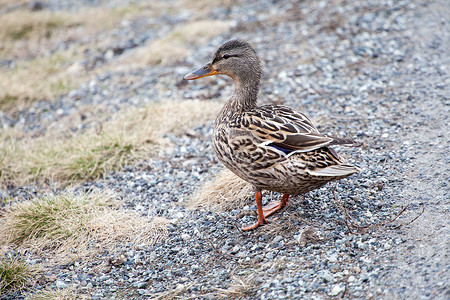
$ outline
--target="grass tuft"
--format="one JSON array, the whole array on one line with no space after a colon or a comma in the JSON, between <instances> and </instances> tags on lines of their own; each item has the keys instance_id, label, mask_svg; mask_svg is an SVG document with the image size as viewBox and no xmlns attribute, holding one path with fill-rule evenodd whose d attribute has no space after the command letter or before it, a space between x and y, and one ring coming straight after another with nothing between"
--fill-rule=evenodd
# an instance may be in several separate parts
<instances>
[{"instance_id":1,"label":"grass tuft","mask_svg":"<svg viewBox=\"0 0 450 300\"><path fill-rule=\"evenodd\" d=\"M219 211L230 210L234 207L241 206L241 203L247 201L253 194L253 189L250 184L241 179L226 168L216 175L216 177L201 187L193 196L187 206L192 209L197 208L202 208Z\"/></svg>"},{"instance_id":2,"label":"grass tuft","mask_svg":"<svg viewBox=\"0 0 450 300\"><path fill-rule=\"evenodd\" d=\"M90 150L82 156L69 163L67 167L72 174L68 180L70 182L88 179L95 179L100 177L111 169L120 168L128 163L134 145L116 141L110 144L102 144Z\"/></svg>"},{"instance_id":3,"label":"grass tuft","mask_svg":"<svg viewBox=\"0 0 450 300\"><path fill-rule=\"evenodd\" d=\"M19 247L53 251L60 257L64 259L74 259L94 254L102 249L114 249L116 244L132 243L141 244L152 244L157 242L167 235L167 220L163 218L155 218L151 221L147 218L141 217L138 213L119 209L115 196L111 193L95 191L89 193L77 195L72 192L63 192L59 194L45 194L32 200L16 204L9 208L0 220L0 240L2 244L13 244Z\"/></svg>"},{"instance_id":4,"label":"grass tuft","mask_svg":"<svg viewBox=\"0 0 450 300\"><path fill-rule=\"evenodd\" d=\"M97 207L103 204L97 203L87 203L90 199L87 197L73 197L69 194L62 194L58 196L45 195L28 202L22 203L11 209L9 213L11 214L5 226L7 242L20 245L33 240L46 240L45 244L53 247L57 247L66 240L73 236L76 236L90 218L90 208Z\"/></svg>"},{"instance_id":5,"label":"grass tuft","mask_svg":"<svg viewBox=\"0 0 450 300\"><path fill-rule=\"evenodd\" d=\"M7 94L4 94L0 99L0 108L7 110L9 110L13 108L16 104L20 97Z\"/></svg>"},{"instance_id":6,"label":"grass tuft","mask_svg":"<svg viewBox=\"0 0 450 300\"><path fill-rule=\"evenodd\" d=\"M45 183L55 182L63 185L93 179L100 178L112 170L119 170L126 165L151 157L161 146L168 143L163 137L166 133L182 134L194 126L203 124L212 120L219 110L221 105L215 102L184 101L149 105L147 108L131 109L117 117L100 125L100 131L92 129L86 132L66 136L67 133L50 130L43 136L35 138L18 138L18 133L13 130L0 133L0 183L18 185L32 182Z\"/></svg>"},{"instance_id":7,"label":"grass tuft","mask_svg":"<svg viewBox=\"0 0 450 300\"><path fill-rule=\"evenodd\" d=\"M18 257L0 257L0 295L9 291L23 288L26 283L35 273L25 261Z\"/></svg>"},{"instance_id":8,"label":"grass tuft","mask_svg":"<svg viewBox=\"0 0 450 300\"><path fill-rule=\"evenodd\" d=\"M80 289L77 289L72 287L68 287L68 288L56 290L46 290L40 291L32 296L32 300L64 300L85 299L91 299L90 295L82 294L81 293Z\"/></svg>"}]
</instances>

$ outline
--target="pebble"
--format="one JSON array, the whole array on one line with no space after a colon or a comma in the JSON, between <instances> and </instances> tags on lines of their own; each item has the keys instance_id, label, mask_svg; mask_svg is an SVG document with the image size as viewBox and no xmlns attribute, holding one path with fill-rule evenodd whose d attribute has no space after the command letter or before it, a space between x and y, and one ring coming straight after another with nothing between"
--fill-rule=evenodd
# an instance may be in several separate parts
<instances>
[{"instance_id":1,"label":"pebble","mask_svg":"<svg viewBox=\"0 0 450 300\"><path fill-rule=\"evenodd\" d=\"M68 285L64 282L60 280L57 280L56 283L56 287L59 289L64 289L68 287Z\"/></svg>"},{"instance_id":2,"label":"pebble","mask_svg":"<svg viewBox=\"0 0 450 300\"><path fill-rule=\"evenodd\" d=\"M323 1L244 1L238 5L214 9L207 17L220 20L233 20L235 26L231 32L213 37L204 45L191 45L189 50L195 54L179 62L128 71L108 71L53 101L41 101L14 114L0 112L0 128L13 127L39 135L47 130L47 124L59 124L91 105L103 108L109 117L131 107L140 107L167 99L225 99L233 93L231 81L222 77L191 83L182 82L181 77L210 59L213 50L224 41L238 35L254 44L265 70L260 95L264 103L282 103L303 111L326 133L361 140L366 145L354 149L336 148L339 153L362 168L363 172L336 184L336 196L359 225L374 224L391 219L405 202L412 205L392 226L412 219L419 208L425 206L438 215L434 202L445 201L436 189L428 189L436 182L446 182L444 163L448 147L445 138L447 89L448 73L445 64L448 35L443 24L428 13L438 4L407 1L354 1L338 3ZM406 299L444 297L448 274L443 272L448 266L439 244L416 243L405 228L381 227L365 234L349 231L333 201L334 184L291 199L287 208L269 218L272 224L244 234L237 228L256 220L254 215L239 216L243 213L255 210L252 198L229 211L188 210L184 205L193 193L221 169L210 144L213 120L207 124L194 128L187 134L167 134L170 147L139 165L132 165L77 188L80 192L95 187L115 190L123 200L124 209L134 210L150 218L158 216L170 219L168 238L153 245L119 244L116 253L103 253L89 259L88 267L81 264L50 270L58 290L77 285L85 294L99 299L112 298L123 291L123 286L131 286L135 289L123 297L138 298L179 291L175 297L186 298L216 297L218 292L241 286L247 288L239 297L246 299L292 299L333 297L343 293L350 298L389 298L394 294ZM114 31L102 33L110 36L115 43L98 50L89 49L84 62L72 68L94 68L111 63L134 48L146 45L158 36L166 36L171 29L190 19L194 12L187 10L183 13L119 22ZM42 2L42 9L75 11L87 6L101 5L102 1L49 1ZM40 192L39 188L29 185L20 187L8 187L0 192L1 199L25 199ZM93 116L85 115L74 130L81 131L92 126ZM306 223L317 233L317 238L298 239ZM421 27L435 26L426 42ZM437 155L431 166L428 152ZM426 257L419 255L426 250L435 256ZM39 266L41 257L28 260ZM109 265L100 272L98 266L105 262ZM108 5L119 5L121 1L113 0ZM266 199L280 197L275 193ZM341 283L347 277L348 287Z\"/></svg>"},{"instance_id":3,"label":"pebble","mask_svg":"<svg viewBox=\"0 0 450 300\"><path fill-rule=\"evenodd\" d=\"M332 254L328 256L328 260L331 262L336 262L338 261L338 257L337 254L333 253L335 254Z\"/></svg>"},{"instance_id":4,"label":"pebble","mask_svg":"<svg viewBox=\"0 0 450 300\"><path fill-rule=\"evenodd\" d=\"M334 286L333 287L329 294L331 296L336 296L340 293L344 291L345 291L345 286L342 284L338 284Z\"/></svg>"},{"instance_id":5,"label":"pebble","mask_svg":"<svg viewBox=\"0 0 450 300\"><path fill-rule=\"evenodd\" d=\"M323 272L323 277L322 275L323 280L325 283L332 282L334 279L333 275L327 270Z\"/></svg>"}]
</instances>

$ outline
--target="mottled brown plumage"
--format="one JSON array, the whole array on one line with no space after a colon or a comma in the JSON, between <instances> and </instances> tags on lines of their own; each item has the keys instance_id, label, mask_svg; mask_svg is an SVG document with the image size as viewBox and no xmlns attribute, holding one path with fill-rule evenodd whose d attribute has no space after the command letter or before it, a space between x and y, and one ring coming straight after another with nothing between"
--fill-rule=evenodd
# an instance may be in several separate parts
<instances>
[{"instance_id":1,"label":"mottled brown plumage","mask_svg":"<svg viewBox=\"0 0 450 300\"><path fill-rule=\"evenodd\" d=\"M302 194L318 188L331 181L343 178L360 171L357 167L348 164L329 146L336 145L347 145L354 146L359 145L353 140L337 138L321 134L307 116L286 106L274 105L257 106L257 97L262 71L260 63L255 51L247 42L240 40L232 40L221 46L215 53L211 62L199 69L185 76L186 81L218 74L227 75L234 79L235 89L234 94L225 104L215 121L213 136L213 144L216 155L223 164L238 176L254 186L258 212L258 220L255 224L242 228L247 231L267 222L265 217L282 208L287 202L290 195ZM281 200L262 207L262 190L274 191L284 194Z\"/></svg>"}]
</instances>

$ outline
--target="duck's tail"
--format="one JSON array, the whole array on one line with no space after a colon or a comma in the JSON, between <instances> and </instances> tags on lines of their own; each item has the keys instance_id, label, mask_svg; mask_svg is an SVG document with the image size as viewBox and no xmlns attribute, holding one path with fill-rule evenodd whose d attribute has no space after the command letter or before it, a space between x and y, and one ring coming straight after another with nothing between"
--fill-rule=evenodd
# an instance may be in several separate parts
<instances>
[{"instance_id":1,"label":"duck's tail","mask_svg":"<svg viewBox=\"0 0 450 300\"><path fill-rule=\"evenodd\" d=\"M362 145L362 144L356 141L351 139L347 139L339 138L331 136L326 136L333 139L329 145L328 143L328 146L337 145L341 145L351 147L358 147Z\"/></svg>"},{"instance_id":2,"label":"duck's tail","mask_svg":"<svg viewBox=\"0 0 450 300\"><path fill-rule=\"evenodd\" d=\"M314 170L309 170L307 171L310 175L315 176L336 177L343 178L359 172L361 171L361 169L355 166L348 164L343 164L339 165L334 165Z\"/></svg>"}]
</instances>

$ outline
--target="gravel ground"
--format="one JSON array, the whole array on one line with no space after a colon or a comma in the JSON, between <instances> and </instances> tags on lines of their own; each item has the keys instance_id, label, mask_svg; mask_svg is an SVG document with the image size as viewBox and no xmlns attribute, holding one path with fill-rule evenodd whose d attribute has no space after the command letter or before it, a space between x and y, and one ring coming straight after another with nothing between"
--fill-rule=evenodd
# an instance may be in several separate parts
<instances>
[{"instance_id":1,"label":"gravel ground","mask_svg":"<svg viewBox=\"0 0 450 300\"><path fill-rule=\"evenodd\" d=\"M181 76L208 61L214 50L226 40L237 37L249 40L256 48L265 70L260 97L263 103L283 103L303 111L313 118L321 131L362 141L364 146L358 149L340 149L347 159L363 169L360 174L302 196L294 197L287 208L271 219L271 223L255 231L243 233L238 228L255 220L253 198L231 211L188 210L184 207L194 191L221 169L211 148L212 123L196 128L187 136L167 136L173 143L173 148L140 165L126 167L123 171L110 173L104 179L84 184L79 190L94 187L114 189L122 197L127 207L149 216L159 215L171 219L169 238L153 246L124 244L117 252L94 257L86 267L60 266L47 272L45 278L37 288L51 287L62 289L71 287L94 298L123 298L170 297L215 299L219 296L247 299L265 299L302 298L325 299L334 297L378 299L450 299L449 224L449 190L450 22L450 5L448 1L244 1L238 5L214 9L210 18L236 21L230 33L214 38L205 46L194 49L196 54L180 64L141 70L135 74L121 72L105 74L51 103L43 101L17 114L1 113L1 126L20 126L26 131L44 132L47 125L92 103L105 106L112 114L131 105L139 106L165 98L184 99L227 99L232 93L231 80L220 77L185 83ZM145 22L136 22L121 33L113 32L118 37L130 35L138 37L138 47L184 19L179 16L168 16L160 32L145 33ZM368 228L347 228L343 213L336 208L333 188L337 198L359 224L372 225ZM73 1L43 1L52 9L66 9ZM35 188L28 186L4 191L16 197ZM382 226L374 225L391 219L407 205L407 209L397 220ZM128 76L135 78L132 85L118 84ZM83 1L88 5L101 5L102 1ZM81 123L77 131L90 124Z\"/></svg>"}]
</instances>

